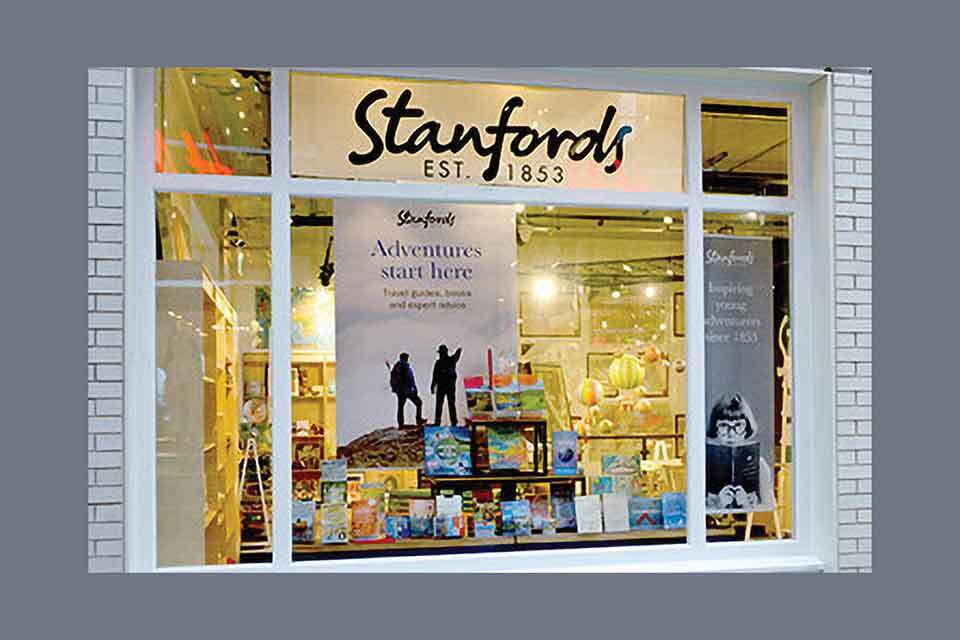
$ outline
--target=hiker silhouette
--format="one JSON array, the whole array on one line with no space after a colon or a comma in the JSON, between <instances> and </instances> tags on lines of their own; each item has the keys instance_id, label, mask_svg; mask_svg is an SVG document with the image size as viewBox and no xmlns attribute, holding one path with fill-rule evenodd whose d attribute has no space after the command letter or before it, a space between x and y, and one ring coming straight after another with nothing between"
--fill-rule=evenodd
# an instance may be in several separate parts
<instances>
[{"instance_id":1,"label":"hiker silhouette","mask_svg":"<svg viewBox=\"0 0 960 640\"><path fill-rule=\"evenodd\" d=\"M440 425L444 398L447 402L450 425L457 425L458 419L457 417L455 395L457 374L456 369L462 350L459 346L451 356L446 345L441 344L438 348L438 357L433 369L433 374L431 384L431 393L436 394L435 415L435 424Z\"/></svg>"},{"instance_id":2,"label":"hiker silhouette","mask_svg":"<svg viewBox=\"0 0 960 640\"><path fill-rule=\"evenodd\" d=\"M404 352L399 355L399 359L390 370L390 381L391 391L397 395L397 424L400 429L405 428L405 421L404 412L406 401L410 400L416 408L416 424L420 427L424 422L422 415L422 401L419 397L413 370L409 362L409 354Z\"/></svg>"}]
</instances>

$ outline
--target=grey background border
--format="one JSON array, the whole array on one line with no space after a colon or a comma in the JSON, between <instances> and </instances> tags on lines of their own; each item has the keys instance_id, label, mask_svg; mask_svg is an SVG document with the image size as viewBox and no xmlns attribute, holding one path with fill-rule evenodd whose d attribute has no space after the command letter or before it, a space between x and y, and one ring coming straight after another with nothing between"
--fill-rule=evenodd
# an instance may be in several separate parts
<instances>
[{"instance_id":1,"label":"grey background border","mask_svg":"<svg viewBox=\"0 0 960 640\"><path fill-rule=\"evenodd\" d=\"M957 561L952 490L957 436L956 397L955 282L951 280L959 217L954 213L955 99L955 71L947 68L956 18L927 12L921 2L902 5L898 12L875 4L797 2L778 12L769 2L714 4L710 15L672 4L661 12L633 3L605 11L593 1L572 12L554 4L542 7L476 2L473 17L449 2L424 17L404 2L391 6L396 15L354 2L345 10L315 5L305 11L270 3L233 2L230 11L168 0L139 8L130 3L77 2L52 10L39 2L6 14L0 46L7 64L3 94L5 218L3 264L5 304L4 473L3 579L10 582L3 625L9 638L95 633L97 637L273 638L303 632L305 619L327 621L322 634L363 638L454 629L465 637L718 636L770 633L776 637L864 637L877 628L900 636L935 629L955 584L937 584L937 576ZM641 65L723 65L814 66L838 61L875 68L875 169L883 194L875 209L875 419L882 426L874 437L876 573L860 577L650 576L505 577L485 576L90 576L86 573L84 420L85 385L85 216L82 210L86 67L107 64L234 64L238 62L326 64ZM734 625L726 599L736 600L751 622ZM261 614L272 604L287 613L273 624ZM436 24L439 19L453 20L457 28Z\"/></svg>"}]
</instances>

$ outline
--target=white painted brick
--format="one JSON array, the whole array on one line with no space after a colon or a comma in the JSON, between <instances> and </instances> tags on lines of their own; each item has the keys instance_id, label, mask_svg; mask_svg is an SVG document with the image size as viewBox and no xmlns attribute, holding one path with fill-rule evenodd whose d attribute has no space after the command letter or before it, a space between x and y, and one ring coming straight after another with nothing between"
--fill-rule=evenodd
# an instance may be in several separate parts
<instances>
[{"instance_id":1,"label":"white painted brick","mask_svg":"<svg viewBox=\"0 0 960 640\"><path fill-rule=\"evenodd\" d=\"M88 207L88 222L93 225L101 225L105 224L112 225L120 225L123 221L123 209L116 208ZM94 233L97 231L94 228Z\"/></svg>"},{"instance_id":2,"label":"white painted brick","mask_svg":"<svg viewBox=\"0 0 960 640\"><path fill-rule=\"evenodd\" d=\"M835 127L844 129L863 130L871 130L872 126L872 118L868 117L848 115L835 115L834 120Z\"/></svg>"},{"instance_id":3,"label":"white painted brick","mask_svg":"<svg viewBox=\"0 0 960 640\"><path fill-rule=\"evenodd\" d=\"M837 451L837 464L856 464L856 457L854 451Z\"/></svg>"},{"instance_id":4,"label":"white painted brick","mask_svg":"<svg viewBox=\"0 0 960 640\"><path fill-rule=\"evenodd\" d=\"M856 343L854 334L838 334L836 337L836 347L854 347Z\"/></svg>"},{"instance_id":5,"label":"white painted brick","mask_svg":"<svg viewBox=\"0 0 960 640\"><path fill-rule=\"evenodd\" d=\"M845 525L838 527L838 533L843 538L859 538L870 537L872 529L871 525L865 524L859 524L855 525Z\"/></svg>"},{"instance_id":6,"label":"white painted brick","mask_svg":"<svg viewBox=\"0 0 960 640\"><path fill-rule=\"evenodd\" d=\"M870 246L872 242L872 237L870 233L854 232L836 232L836 243L841 244L855 246Z\"/></svg>"},{"instance_id":7,"label":"white painted brick","mask_svg":"<svg viewBox=\"0 0 960 640\"><path fill-rule=\"evenodd\" d=\"M96 469L101 468L118 467L122 465L123 460L123 456L121 452L103 452L93 451L88 453L88 467Z\"/></svg>"},{"instance_id":8,"label":"white painted brick","mask_svg":"<svg viewBox=\"0 0 960 640\"><path fill-rule=\"evenodd\" d=\"M123 204L123 192L119 190L111 190L107 191L96 191L96 205L101 207L122 206Z\"/></svg>"},{"instance_id":9,"label":"white painted brick","mask_svg":"<svg viewBox=\"0 0 960 640\"><path fill-rule=\"evenodd\" d=\"M837 407L837 419L846 420L869 420L872 418L871 411L871 407L856 406Z\"/></svg>"},{"instance_id":10,"label":"white painted brick","mask_svg":"<svg viewBox=\"0 0 960 640\"><path fill-rule=\"evenodd\" d=\"M123 571L123 556L97 556L88 559L88 571L92 573L117 573Z\"/></svg>"},{"instance_id":11,"label":"white painted brick","mask_svg":"<svg viewBox=\"0 0 960 640\"><path fill-rule=\"evenodd\" d=\"M858 551L858 544L856 539L846 539L838 541L838 553L852 553Z\"/></svg>"},{"instance_id":12,"label":"white painted brick","mask_svg":"<svg viewBox=\"0 0 960 640\"><path fill-rule=\"evenodd\" d=\"M91 154L120 156L123 151L123 141L121 140L106 138L88 138L88 152Z\"/></svg>"},{"instance_id":13,"label":"white painted brick","mask_svg":"<svg viewBox=\"0 0 960 640\"><path fill-rule=\"evenodd\" d=\"M868 304L860 304L856 306L856 310L855 315L859 318L872 318L872 305Z\"/></svg>"},{"instance_id":14,"label":"white painted brick","mask_svg":"<svg viewBox=\"0 0 960 640\"><path fill-rule=\"evenodd\" d=\"M855 404L855 394L852 392L838 392L836 395L837 406L847 406Z\"/></svg>"},{"instance_id":15,"label":"white painted brick","mask_svg":"<svg viewBox=\"0 0 960 640\"><path fill-rule=\"evenodd\" d=\"M834 180L834 184L839 187L854 187L867 188L872 186L872 179L870 174L848 173L836 173Z\"/></svg>"},{"instance_id":16,"label":"white painted brick","mask_svg":"<svg viewBox=\"0 0 960 640\"><path fill-rule=\"evenodd\" d=\"M852 101L838 100L833 103L833 110L834 114L843 115L852 115L854 112L854 104Z\"/></svg>"},{"instance_id":17,"label":"white painted brick","mask_svg":"<svg viewBox=\"0 0 960 640\"><path fill-rule=\"evenodd\" d=\"M88 528L89 532L88 537L93 540L118 539L122 538L122 532L123 528L121 523L89 523Z\"/></svg>"},{"instance_id":18,"label":"white painted brick","mask_svg":"<svg viewBox=\"0 0 960 640\"><path fill-rule=\"evenodd\" d=\"M872 232L872 218L856 218L855 221L856 230L862 232Z\"/></svg>"},{"instance_id":19,"label":"white painted brick","mask_svg":"<svg viewBox=\"0 0 960 640\"><path fill-rule=\"evenodd\" d=\"M853 74L847 73L832 73L832 79L834 86L852 86L854 83L854 78Z\"/></svg>"},{"instance_id":20,"label":"white painted brick","mask_svg":"<svg viewBox=\"0 0 960 640\"><path fill-rule=\"evenodd\" d=\"M872 464L872 450L860 450L855 452L856 456L855 456L857 464Z\"/></svg>"},{"instance_id":21,"label":"white painted brick","mask_svg":"<svg viewBox=\"0 0 960 640\"><path fill-rule=\"evenodd\" d=\"M101 522L122 522L123 518L123 511L122 506L118 504L112 505L104 505L96 507L96 521Z\"/></svg>"},{"instance_id":22,"label":"white painted brick","mask_svg":"<svg viewBox=\"0 0 960 640\"><path fill-rule=\"evenodd\" d=\"M116 330L98 330L97 335L96 342L98 346L121 346L123 343L123 338L122 331Z\"/></svg>"},{"instance_id":23,"label":"white painted brick","mask_svg":"<svg viewBox=\"0 0 960 640\"><path fill-rule=\"evenodd\" d=\"M88 84L93 85L122 87L124 83L124 72L121 70L107 69L88 69Z\"/></svg>"},{"instance_id":24,"label":"white painted brick","mask_svg":"<svg viewBox=\"0 0 960 640\"><path fill-rule=\"evenodd\" d=\"M123 242L124 236L123 227L118 225L98 225L96 232L98 242Z\"/></svg>"},{"instance_id":25,"label":"white painted brick","mask_svg":"<svg viewBox=\"0 0 960 640\"><path fill-rule=\"evenodd\" d=\"M99 469L95 471L95 481L97 485L122 485L124 477L123 474L123 470L119 468L108 468L104 469Z\"/></svg>"},{"instance_id":26,"label":"white painted brick","mask_svg":"<svg viewBox=\"0 0 960 640\"><path fill-rule=\"evenodd\" d=\"M858 130L854 132L854 143L860 145L872 145L872 131Z\"/></svg>"},{"instance_id":27,"label":"white painted brick","mask_svg":"<svg viewBox=\"0 0 960 640\"><path fill-rule=\"evenodd\" d=\"M858 540L858 550L862 552L868 552L868 553L872 551L872 538L862 538Z\"/></svg>"},{"instance_id":28,"label":"white painted brick","mask_svg":"<svg viewBox=\"0 0 960 640\"><path fill-rule=\"evenodd\" d=\"M124 184L123 175L118 173L103 173L95 172L93 173L88 173L88 187L92 189L105 190L119 190L123 188Z\"/></svg>"},{"instance_id":29,"label":"white painted brick","mask_svg":"<svg viewBox=\"0 0 960 640\"><path fill-rule=\"evenodd\" d=\"M872 392L866 391L861 391L856 393L856 404L863 406L868 405L872 405Z\"/></svg>"},{"instance_id":30,"label":"white painted brick","mask_svg":"<svg viewBox=\"0 0 960 640\"><path fill-rule=\"evenodd\" d=\"M872 74L853 74L855 86L872 87Z\"/></svg>"},{"instance_id":31,"label":"white painted brick","mask_svg":"<svg viewBox=\"0 0 960 640\"><path fill-rule=\"evenodd\" d=\"M845 495L838 498L837 507L843 509L864 509L872 507L872 495Z\"/></svg>"},{"instance_id":32,"label":"white painted brick","mask_svg":"<svg viewBox=\"0 0 960 640\"><path fill-rule=\"evenodd\" d=\"M124 99L124 92L122 88L106 87L97 87L97 102L104 104L122 104Z\"/></svg>"},{"instance_id":33,"label":"white painted brick","mask_svg":"<svg viewBox=\"0 0 960 640\"><path fill-rule=\"evenodd\" d=\"M102 276L123 276L123 262L116 260L96 260L96 271L95 275Z\"/></svg>"},{"instance_id":34,"label":"white painted brick","mask_svg":"<svg viewBox=\"0 0 960 640\"><path fill-rule=\"evenodd\" d=\"M837 483L838 494L850 494L857 493L858 489L857 481L853 480L839 480Z\"/></svg>"},{"instance_id":35,"label":"white painted brick","mask_svg":"<svg viewBox=\"0 0 960 640\"><path fill-rule=\"evenodd\" d=\"M102 172L122 172L124 169L124 162L122 157L118 156L96 156L96 170Z\"/></svg>"},{"instance_id":36,"label":"white painted brick","mask_svg":"<svg viewBox=\"0 0 960 640\"><path fill-rule=\"evenodd\" d=\"M872 203L872 189L855 189L855 194L854 201L860 203Z\"/></svg>"},{"instance_id":37,"label":"white painted brick","mask_svg":"<svg viewBox=\"0 0 960 640\"><path fill-rule=\"evenodd\" d=\"M100 505L120 502L123 498L123 487L118 485L116 486L94 486L88 487L88 504ZM116 518L117 521L122 518Z\"/></svg>"},{"instance_id":38,"label":"white painted brick","mask_svg":"<svg viewBox=\"0 0 960 640\"><path fill-rule=\"evenodd\" d=\"M123 352L122 348L103 347L88 348L88 361L96 363L111 363L122 362L123 356Z\"/></svg>"},{"instance_id":39,"label":"white painted brick","mask_svg":"<svg viewBox=\"0 0 960 640\"><path fill-rule=\"evenodd\" d=\"M834 92L834 100L872 101L872 90L865 88L855 88L836 86Z\"/></svg>"},{"instance_id":40,"label":"white painted brick","mask_svg":"<svg viewBox=\"0 0 960 640\"><path fill-rule=\"evenodd\" d=\"M834 130L834 143L853 143L854 139L853 132L848 130Z\"/></svg>"},{"instance_id":41,"label":"white painted brick","mask_svg":"<svg viewBox=\"0 0 960 640\"><path fill-rule=\"evenodd\" d=\"M123 379L123 367L119 365L97 365L95 368L96 379L102 381L119 381Z\"/></svg>"},{"instance_id":42,"label":"white painted brick","mask_svg":"<svg viewBox=\"0 0 960 640\"><path fill-rule=\"evenodd\" d=\"M856 421L846 420L838 420L836 423L836 431L837 435L855 435L856 431Z\"/></svg>"},{"instance_id":43,"label":"white painted brick","mask_svg":"<svg viewBox=\"0 0 960 640\"><path fill-rule=\"evenodd\" d=\"M851 216L856 217L872 217L872 204L838 203L835 207L835 211L837 215Z\"/></svg>"},{"instance_id":44,"label":"white painted brick","mask_svg":"<svg viewBox=\"0 0 960 640\"><path fill-rule=\"evenodd\" d=\"M863 334L857 334L856 345L859 347L865 347L867 348L872 347L872 334L868 333Z\"/></svg>"},{"instance_id":45,"label":"white painted brick","mask_svg":"<svg viewBox=\"0 0 960 640\"><path fill-rule=\"evenodd\" d=\"M837 520L838 524L842 525L849 524L853 524L858 522L857 516L857 512L854 510L838 510L837 516Z\"/></svg>"},{"instance_id":46,"label":"white painted brick","mask_svg":"<svg viewBox=\"0 0 960 640\"><path fill-rule=\"evenodd\" d=\"M96 416L92 416L88 418L88 431L91 433L121 433L122 429L122 423L121 419L116 417Z\"/></svg>"},{"instance_id":47,"label":"white painted brick","mask_svg":"<svg viewBox=\"0 0 960 640\"><path fill-rule=\"evenodd\" d=\"M855 252L855 259L860 260L868 261L872 260L872 248L868 246L864 246L862 247L856 247Z\"/></svg>"},{"instance_id":48,"label":"white painted brick","mask_svg":"<svg viewBox=\"0 0 960 640\"><path fill-rule=\"evenodd\" d=\"M872 160L854 160L854 170L859 173L863 173L872 174Z\"/></svg>"},{"instance_id":49,"label":"white painted brick","mask_svg":"<svg viewBox=\"0 0 960 640\"><path fill-rule=\"evenodd\" d=\"M868 116L872 116L872 103L868 102L856 102L855 104L854 113L857 115Z\"/></svg>"},{"instance_id":50,"label":"white painted brick","mask_svg":"<svg viewBox=\"0 0 960 640\"><path fill-rule=\"evenodd\" d=\"M872 379L865 377L838 377L836 382L838 391L866 391L872 389Z\"/></svg>"},{"instance_id":51,"label":"white painted brick","mask_svg":"<svg viewBox=\"0 0 960 640\"><path fill-rule=\"evenodd\" d=\"M96 120L123 121L124 117L124 111L122 106L112 105L92 104L88 106L88 118Z\"/></svg>"},{"instance_id":52,"label":"white painted brick","mask_svg":"<svg viewBox=\"0 0 960 640\"><path fill-rule=\"evenodd\" d=\"M121 329L123 324L123 315L120 313L96 312L92 313L88 313L88 327L98 329Z\"/></svg>"},{"instance_id":53,"label":"white painted brick","mask_svg":"<svg viewBox=\"0 0 960 640\"><path fill-rule=\"evenodd\" d=\"M124 134L124 127L123 123L114 121L98 121L96 128L96 135L101 137L110 138L122 138Z\"/></svg>"},{"instance_id":54,"label":"white painted brick","mask_svg":"<svg viewBox=\"0 0 960 640\"><path fill-rule=\"evenodd\" d=\"M97 415L110 416L118 416L122 415L123 407L121 399L95 399L95 411Z\"/></svg>"},{"instance_id":55,"label":"white painted brick","mask_svg":"<svg viewBox=\"0 0 960 640\"><path fill-rule=\"evenodd\" d=\"M863 332L870 331L872 326L872 320L856 319L842 319L837 321L836 328L838 332Z\"/></svg>"},{"instance_id":56,"label":"white painted brick","mask_svg":"<svg viewBox=\"0 0 960 640\"><path fill-rule=\"evenodd\" d=\"M838 465L837 470L839 480L840 479L857 479L872 478L872 465Z\"/></svg>"},{"instance_id":57,"label":"white painted brick","mask_svg":"<svg viewBox=\"0 0 960 640\"><path fill-rule=\"evenodd\" d=\"M857 481L857 493L872 493L872 479L861 479Z\"/></svg>"},{"instance_id":58,"label":"white painted brick","mask_svg":"<svg viewBox=\"0 0 960 640\"><path fill-rule=\"evenodd\" d=\"M121 435L117 434L103 434L95 436L96 440L95 446L97 451L122 451L123 447L123 439Z\"/></svg>"},{"instance_id":59,"label":"white painted brick","mask_svg":"<svg viewBox=\"0 0 960 640\"><path fill-rule=\"evenodd\" d=\"M867 523L872 522L872 510L868 509L864 509L857 512L857 521Z\"/></svg>"},{"instance_id":60,"label":"white painted brick","mask_svg":"<svg viewBox=\"0 0 960 640\"><path fill-rule=\"evenodd\" d=\"M835 199L840 202L852 202L854 198L853 189L849 188L838 187L834 189L835 195Z\"/></svg>"},{"instance_id":61,"label":"white painted brick","mask_svg":"<svg viewBox=\"0 0 960 640\"><path fill-rule=\"evenodd\" d=\"M841 566L849 568L854 567L871 567L871 554L865 554L857 553L855 554L839 554L838 561Z\"/></svg>"},{"instance_id":62,"label":"white painted brick","mask_svg":"<svg viewBox=\"0 0 960 640\"><path fill-rule=\"evenodd\" d=\"M856 310L853 305L845 304L838 304L836 308L837 310L837 318L854 318Z\"/></svg>"},{"instance_id":63,"label":"white painted brick","mask_svg":"<svg viewBox=\"0 0 960 640\"><path fill-rule=\"evenodd\" d=\"M837 275L835 278L835 282L836 288L841 289L853 289L855 284L855 280L853 276L847 275Z\"/></svg>"},{"instance_id":64,"label":"white painted brick","mask_svg":"<svg viewBox=\"0 0 960 640\"><path fill-rule=\"evenodd\" d=\"M837 291L836 292L836 300L838 303L851 304L871 304L872 294L871 290L849 289L842 289Z\"/></svg>"},{"instance_id":65,"label":"white painted brick","mask_svg":"<svg viewBox=\"0 0 960 640\"><path fill-rule=\"evenodd\" d=\"M857 434L862 435L872 435L872 420L862 420L857 422Z\"/></svg>"},{"instance_id":66,"label":"white painted brick","mask_svg":"<svg viewBox=\"0 0 960 640\"><path fill-rule=\"evenodd\" d=\"M856 371L855 364L853 363L838 362L836 367L837 375L840 376L847 376L856 375Z\"/></svg>"},{"instance_id":67,"label":"white painted brick","mask_svg":"<svg viewBox=\"0 0 960 640\"><path fill-rule=\"evenodd\" d=\"M835 257L839 260L851 260L855 258L854 247L838 246L835 251Z\"/></svg>"},{"instance_id":68,"label":"white painted brick","mask_svg":"<svg viewBox=\"0 0 960 640\"><path fill-rule=\"evenodd\" d=\"M120 540L104 540L95 542L96 554L100 556L122 556L123 552L123 542Z\"/></svg>"}]
</instances>

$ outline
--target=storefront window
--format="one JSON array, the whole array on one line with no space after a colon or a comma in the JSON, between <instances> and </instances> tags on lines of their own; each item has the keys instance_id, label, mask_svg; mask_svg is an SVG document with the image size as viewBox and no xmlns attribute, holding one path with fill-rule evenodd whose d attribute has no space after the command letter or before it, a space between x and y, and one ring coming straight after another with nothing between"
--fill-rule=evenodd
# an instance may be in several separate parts
<instances>
[{"instance_id":1,"label":"storefront window","mask_svg":"<svg viewBox=\"0 0 960 640\"><path fill-rule=\"evenodd\" d=\"M708 529L725 528L734 530L733 539L786 538L792 536L793 506L793 420L790 309L790 216L746 212L742 214L704 214L704 280L706 376L706 464ZM708 540L727 540L732 538L708 534Z\"/></svg>"},{"instance_id":2,"label":"storefront window","mask_svg":"<svg viewBox=\"0 0 960 640\"><path fill-rule=\"evenodd\" d=\"M157 558L160 566L239 563L242 553L269 551L272 490L270 461L271 441L269 389L269 300L260 294L270 281L270 199L266 197L197 195L160 192L156 200L156 377Z\"/></svg>"},{"instance_id":3,"label":"storefront window","mask_svg":"<svg viewBox=\"0 0 960 640\"><path fill-rule=\"evenodd\" d=\"M683 215L676 211L636 211L500 205L490 206L386 200L334 200L293 198L291 219L292 530L295 560L440 551L510 550L600 544L659 544L685 541L685 377Z\"/></svg>"},{"instance_id":4,"label":"storefront window","mask_svg":"<svg viewBox=\"0 0 960 640\"><path fill-rule=\"evenodd\" d=\"M177 173L266 176L270 174L270 72L235 68L198 68L158 68L156 75L156 93L154 147L156 172Z\"/></svg>"},{"instance_id":5,"label":"storefront window","mask_svg":"<svg viewBox=\"0 0 960 640\"><path fill-rule=\"evenodd\" d=\"M787 196L789 192L790 119L788 106L780 103L761 103L710 99L701 104L702 152L702 179L704 192L709 193L766 196Z\"/></svg>"},{"instance_id":6,"label":"storefront window","mask_svg":"<svg viewBox=\"0 0 960 640\"><path fill-rule=\"evenodd\" d=\"M791 317L791 215L753 212L714 213L718 201L685 184L685 96L275 71L276 93L290 96L274 132L290 131L289 143L271 145L271 72L239 69L174 68L156 71L155 135L155 173L270 176L270 180L216 179L216 185L264 195L196 195L195 178L153 175L156 238L156 554L158 567L327 560L353 558L618 546L671 545L676 555L704 548L703 521L708 542L795 538ZM790 110L795 104L706 99L690 113L701 116L704 193L800 197L790 189ZM688 437L687 359L699 369L691 379L694 437ZM290 217L289 254L284 230L271 242L271 222ZM788 212L791 200L768 198L757 209ZM688 301L696 344L687 350ZM703 254L686 256L702 240Z\"/></svg>"}]
</instances>

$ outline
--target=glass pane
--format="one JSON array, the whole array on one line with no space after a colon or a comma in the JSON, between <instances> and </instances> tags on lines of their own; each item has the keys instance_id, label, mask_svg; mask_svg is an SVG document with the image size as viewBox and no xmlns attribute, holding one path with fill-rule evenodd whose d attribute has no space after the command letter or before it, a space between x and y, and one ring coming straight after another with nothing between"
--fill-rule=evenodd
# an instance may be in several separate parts
<instances>
[{"instance_id":1,"label":"glass pane","mask_svg":"<svg viewBox=\"0 0 960 640\"><path fill-rule=\"evenodd\" d=\"M381 200L296 199L292 203L293 544L295 560L377 555L565 548L573 546L683 543L686 538L684 259L683 216L678 212L467 204Z\"/></svg>"},{"instance_id":2,"label":"glass pane","mask_svg":"<svg viewBox=\"0 0 960 640\"><path fill-rule=\"evenodd\" d=\"M789 148L790 128L789 105L779 103L763 103L705 99L701 105L702 149L703 166L702 177L704 193L715 193L766 196L787 196L789 191Z\"/></svg>"},{"instance_id":3,"label":"glass pane","mask_svg":"<svg viewBox=\"0 0 960 640\"><path fill-rule=\"evenodd\" d=\"M291 74L291 172L294 176L323 178L504 185L645 192L679 192L683 190L684 126L684 96L609 92L481 83L447 82L371 77L349 77L300 72Z\"/></svg>"},{"instance_id":4,"label":"glass pane","mask_svg":"<svg viewBox=\"0 0 960 640\"><path fill-rule=\"evenodd\" d=\"M729 540L789 538L793 530L793 422L790 305L790 216L749 212L742 214L704 214L706 381L707 442L706 457L708 532L714 529L708 540Z\"/></svg>"},{"instance_id":5,"label":"glass pane","mask_svg":"<svg viewBox=\"0 0 960 640\"><path fill-rule=\"evenodd\" d=\"M157 496L157 554L159 566L218 564L270 559L269 529L271 497L270 467L269 320L260 291L270 283L270 198L159 193L156 198L157 410L156 470Z\"/></svg>"},{"instance_id":6,"label":"glass pane","mask_svg":"<svg viewBox=\"0 0 960 640\"><path fill-rule=\"evenodd\" d=\"M156 71L155 164L157 172L176 173L265 176L270 174L270 73L265 71L229 68L163 68Z\"/></svg>"}]
</instances>

